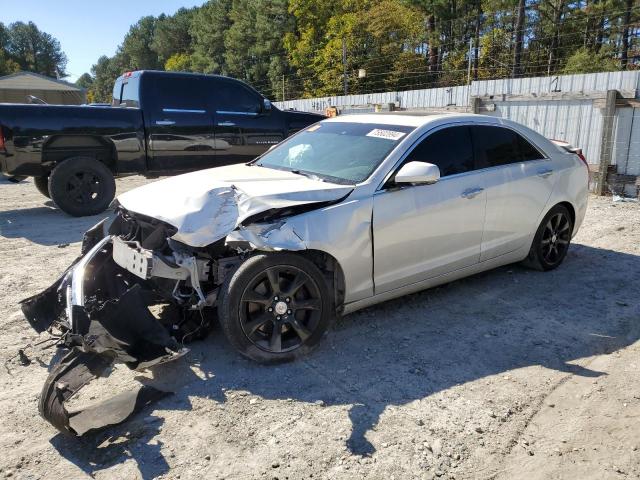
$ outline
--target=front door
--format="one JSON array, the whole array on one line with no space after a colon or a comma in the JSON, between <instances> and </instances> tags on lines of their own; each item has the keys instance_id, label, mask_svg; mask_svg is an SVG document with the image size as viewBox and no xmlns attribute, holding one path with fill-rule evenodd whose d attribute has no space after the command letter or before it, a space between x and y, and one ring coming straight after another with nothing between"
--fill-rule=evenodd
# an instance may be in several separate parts
<instances>
[{"instance_id":1,"label":"front door","mask_svg":"<svg viewBox=\"0 0 640 480\"><path fill-rule=\"evenodd\" d=\"M207 109L206 97L203 92L202 78L187 76L154 76L144 83L145 93L145 107L144 111L149 150L149 170L158 172L165 171L185 171L201 169L215 166L216 150L212 115Z\"/></svg>"},{"instance_id":2,"label":"front door","mask_svg":"<svg viewBox=\"0 0 640 480\"><path fill-rule=\"evenodd\" d=\"M431 133L415 147L403 162L422 161L435 164L441 169L441 180L431 185L395 186L392 180L375 195L373 209L374 276L375 294L381 293L479 263L485 212L486 195L474 170L473 150L469 126L454 126L441 129Z\"/></svg>"}]
</instances>

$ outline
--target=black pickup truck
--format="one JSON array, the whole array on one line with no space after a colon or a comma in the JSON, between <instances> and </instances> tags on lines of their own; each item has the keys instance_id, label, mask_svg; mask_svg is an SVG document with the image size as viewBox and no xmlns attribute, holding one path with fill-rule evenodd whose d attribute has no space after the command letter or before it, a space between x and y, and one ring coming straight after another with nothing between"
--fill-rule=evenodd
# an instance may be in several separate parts
<instances>
[{"instance_id":1,"label":"black pickup truck","mask_svg":"<svg viewBox=\"0 0 640 480\"><path fill-rule=\"evenodd\" d=\"M241 81L222 76L150 71L137 71L124 74L115 81L112 106L0 105L0 170L7 175L18 177L33 176L38 190L52 199L59 208L74 216L94 215L106 209L115 195L115 177L131 174L140 174L151 177L249 161L293 133L325 117L316 114L278 110L269 100Z\"/></svg>"}]
</instances>

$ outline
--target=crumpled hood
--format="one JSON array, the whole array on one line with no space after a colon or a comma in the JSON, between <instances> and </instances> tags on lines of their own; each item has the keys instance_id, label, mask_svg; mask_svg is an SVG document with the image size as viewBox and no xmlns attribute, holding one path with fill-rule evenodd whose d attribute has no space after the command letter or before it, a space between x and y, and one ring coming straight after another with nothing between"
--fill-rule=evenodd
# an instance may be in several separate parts
<instances>
[{"instance_id":1,"label":"crumpled hood","mask_svg":"<svg viewBox=\"0 0 640 480\"><path fill-rule=\"evenodd\" d=\"M118 203L126 210L161 220L177 228L177 232L172 238L193 247L203 247L225 237L247 218L264 211L298 205L339 200L351 192L353 187L314 180L294 173L261 167L241 164L203 170L169 178L148 184L118 196Z\"/></svg>"}]
</instances>

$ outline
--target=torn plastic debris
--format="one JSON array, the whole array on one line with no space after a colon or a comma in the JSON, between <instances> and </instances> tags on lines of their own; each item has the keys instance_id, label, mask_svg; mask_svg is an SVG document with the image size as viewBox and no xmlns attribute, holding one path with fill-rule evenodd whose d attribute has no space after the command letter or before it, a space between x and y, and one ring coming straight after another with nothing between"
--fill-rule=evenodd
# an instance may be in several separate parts
<instances>
[{"instance_id":1,"label":"torn plastic debris","mask_svg":"<svg viewBox=\"0 0 640 480\"><path fill-rule=\"evenodd\" d=\"M268 224L253 224L246 226L242 226L228 235L226 239L226 244L230 246L240 245L244 243L248 243L252 249L267 251L279 251L283 250L294 251L305 250L307 247L303 240L298 236L291 226L284 221Z\"/></svg>"},{"instance_id":2,"label":"torn plastic debris","mask_svg":"<svg viewBox=\"0 0 640 480\"><path fill-rule=\"evenodd\" d=\"M39 404L40 414L63 433L81 435L89 431L120 423L150 403L170 393L161 391L149 386L142 386L135 390L116 395L89 408L68 412L64 404L93 379L104 374L114 362L124 363L130 368L140 370L179 358L188 352L169 333L166 327L157 320L147 308L151 293L136 283L129 287L116 299L108 298L98 301L100 289L119 289L110 281L114 276L110 238L97 239L98 235L86 241L95 244L85 256L75 262L56 283L40 294L21 301L22 311L29 322L39 333L54 326L62 332L61 343L71 350L51 371L44 385ZM86 285L80 290L90 292L89 297L73 301L73 281L85 284L84 269L90 269Z\"/></svg>"}]
</instances>

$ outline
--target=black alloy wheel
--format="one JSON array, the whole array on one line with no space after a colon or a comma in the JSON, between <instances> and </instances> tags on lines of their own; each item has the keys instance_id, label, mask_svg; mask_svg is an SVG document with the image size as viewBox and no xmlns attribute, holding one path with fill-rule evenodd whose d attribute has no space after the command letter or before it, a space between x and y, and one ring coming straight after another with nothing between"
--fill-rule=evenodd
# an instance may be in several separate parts
<instances>
[{"instance_id":1,"label":"black alloy wheel","mask_svg":"<svg viewBox=\"0 0 640 480\"><path fill-rule=\"evenodd\" d=\"M244 291L241 300L240 320L243 331L250 341L259 348L271 353L281 353L296 349L309 339L320 322L322 308L319 289L312 278L302 270L292 266L275 266L266 269L255 276Z\"/></svg>"},{"instance_id":2,"label":"black alloy wheel","mask_svg":"<svg viewBox=\"0 0 640 480\"><path fill-rule=\"evenodd\" d=\"M106 209L115 196L115 180L111 171L102 163L95 159L87 157L75 157L63 161L54 168L49 178L49 190L52 200L60 209L73 216L84 216L98 214Z\"/></svg>"},{"instance_id":3,"label":"black alloy wheel","mask_svg":"<svg viewBox=\"0 0 640 480\"><path fill-rule=\"evenodd\" d=\"M328 332L334 320L334 311L331 290L325 276L313 262L301 255L274 252L254 255L243 262L233 273L229 274L221 288L218 300L218 316L222 329L233 346L243 355L261 363L270 363L291 361L310 352Z\"/></svg>"},{"instance_id":4,"label":"black alloy wheel","mask_svg":"<svg viewBox=\"0 0 640 480\"><path fill-rule=\"evenodd\" d=\"M539 270L546 271L554 269L560 265L564 259L568 251L570 245L573 228L573 220L567 208L563 205L556 205L547 214L542 221L537 231L528 256L524 263L529 266Z\"/></svg>"},{"instance_id":5,"label":"black alloy wheel","mask_svg":"<svg viewBox=\"0 0 640 480\"><path fill-rule=\"evenodd\" d=\"M541 244L543 259L549 264L554 264L564 257L567 251L570 241L570 233L571 221L564 213L560 212L553 215L544 226L544 232L541 240Z\"/></svg>"}]
</instances>

